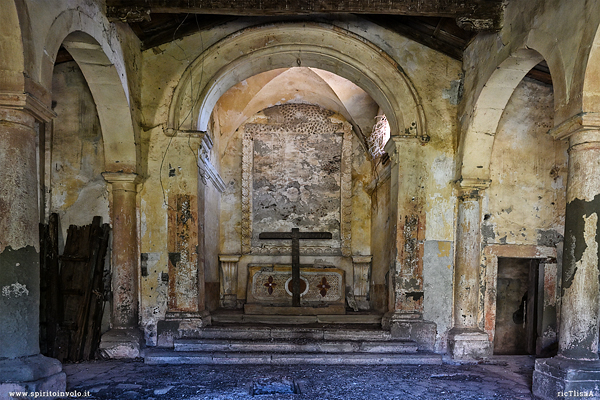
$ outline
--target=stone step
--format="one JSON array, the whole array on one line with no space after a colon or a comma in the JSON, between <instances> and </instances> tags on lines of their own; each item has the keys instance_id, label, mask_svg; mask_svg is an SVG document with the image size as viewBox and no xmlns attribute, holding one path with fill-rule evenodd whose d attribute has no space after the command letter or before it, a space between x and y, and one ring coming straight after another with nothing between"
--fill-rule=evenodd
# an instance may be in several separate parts
<instances>
[{"instance_id":1,"label":"stone step","mask_svg":"<svg viewBox=\"0 0 600 400\"><path fill-rule=\"evenodd\" d=\"M276 354L253 352L244 353L234 352L180 352L172 350L148 349L145 354L145 363L150 365L173 364L202 364L206 365L225 364L261 364L284 365L312 364L335 365L437 365L442 364L442 355L424 352L406 354L374 353L291 353Z\"/></svg>"},{"instance_id":2,"label":"stone step","mask_svg":"<svg viewBox=\"0 0 600 400\"><path fill-rule=\"evenodd\" d=\"M382 316L375 314L358 314L336 315L267 315L255 315L236 313L220 313L216 312L210 315L213 323L224 323L247 324L261 323L268 324L282 324L291 325L289 324L302 325L319 323L326 324L372 324L381 325Z\"/></svg>"},{"instance_id":3,"label":"stone step","mask_svg":"<svg viewBox=\"0 0 600 400\"><path fill-rule=\"evenodd\" d=\"M213 339L236 340L272 340L283 339L287 340L296 339L326 340L333 341L388 341L392 339L389 331L378 329L364 329L317 327L271 327L249 326L233 326L229 327L221 326L209 326L201 330L195 335L194 339Z\"/></svg>"},{"instance_id":4,"label":"stone step","mask_svg":"<svg viewBox=\"0 0 600 400\"><path fill-rule=\"evenodd\" d=\"M198 351L205 352L241 352L245 353L256 352L262 352L270 354L279 353L416 353L418 348L415 342L409 341L365 341L347 340L341 341L319 340L295 340L280 341L268 340L232 340L210 339L181 339L174 342L174 350L180 352Z\"/></svg>"}]
</instances>

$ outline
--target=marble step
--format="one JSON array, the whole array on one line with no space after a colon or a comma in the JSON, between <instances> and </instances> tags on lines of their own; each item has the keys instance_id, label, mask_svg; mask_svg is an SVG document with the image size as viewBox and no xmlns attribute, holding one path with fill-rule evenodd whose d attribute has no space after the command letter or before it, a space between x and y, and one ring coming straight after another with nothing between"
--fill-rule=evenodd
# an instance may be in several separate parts
<instances>
[{"instance_id":1,"label":"marble step","mask_svg":"<svg viewBox=\"0 0 600 400\"><path fill-rule=\"evenodd\" d=\"M277 354L254 352L181 352L172 350L154 349L147 349L144 357L145 363L150 365L173 364L179 365L184 364L222 365L249 364L293 365L304 364L341 365L421 365L442 364L442 356L437 354L424 352L395 354L385 353L284 353Z\"/></svg>"},{"instance_id":2,"label":"marble step","mask_svg":"<svg viewBox=\"0 0 600 400\"><path fill-rule=\"evenodd\" d=\"M418 347L414 341L365 341L347 340L341 341L319 340L281 340L277 341L265 340L230 340L208 339L181 339L174 342L174 350L181 352L195 351L210 352L237 352L292 353L413 353L417 352Z\"/></svg>"},{"instance_id":3,"label":"marble step","mask_svg":"<svg viewBox=\"0 0 600 400\"><path fill-rule=\"evenodd\" d=\"M216 327L210 326L201 330L195 335L194 339L212 339L235 340L282 340L301 339L339 341L388 341L392 340L390 332L379 329L326 328L322 327L268 327L246 326Z\"/></svg>"}]
</instances>

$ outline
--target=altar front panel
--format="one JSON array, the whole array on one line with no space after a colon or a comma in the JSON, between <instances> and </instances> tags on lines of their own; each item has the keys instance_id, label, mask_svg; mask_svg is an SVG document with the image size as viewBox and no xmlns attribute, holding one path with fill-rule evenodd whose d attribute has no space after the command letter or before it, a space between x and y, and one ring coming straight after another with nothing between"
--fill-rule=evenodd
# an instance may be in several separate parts
<instances>
[{"instance_id":1,"label":"altar front panel","mask_svg":"<svg viewBox=\"0 0 600 400\"><path fill-rule=\"evenodd\" d=\"M292 302L291 265L283 265L279 264L271 265L248 265L249 277L247 298L249 303L267 306L291 306ZM301 305L308 307L326 307L332 305L345 305L345 287L344 270L333 267L321 267L307 266L302 268L300 272L301 284Z\"/></svg>"}]
</instances>

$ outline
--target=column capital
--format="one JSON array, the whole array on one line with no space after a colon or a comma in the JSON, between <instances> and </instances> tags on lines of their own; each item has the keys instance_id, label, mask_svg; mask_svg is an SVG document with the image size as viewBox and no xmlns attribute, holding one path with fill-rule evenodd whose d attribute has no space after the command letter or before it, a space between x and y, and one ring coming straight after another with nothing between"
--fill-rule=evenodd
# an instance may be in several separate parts
<instances>
[{"instance_id":1,"label":"column capital","mask_svg":"<svg viewBox=\"0 0 600 400\"><path fill-rule=\"evenodd\" d=\"M219 257L219 261L224 262L237 262L240 260L241 256L242 255L226 255L220 254Z\"/></svg>"},{"instance_id":2,"label":"column capital","mask_svg":"<svg viewBox=\"0 0 600 400\"><path fill-rule=\"evenodd\" d=\"M36 97L28 93L23 93L7 91L0 91L0 108L23 111L29 114L38 120L46 122L50 121L56 117L56 113L43 102Z\"/></svg>"},{"instance_id":3,"label":"column capital","mask_svg":"<svg viewBox=\"0 0 600 400\"><path fill-rule=\"evenodd\" d=\"M102 175L106 182L113 184L116 183L127 183L136 184L141 182L141 176L135 173L113 172L103 172Z\"/></svg>"},{"instance_id":4,"label":"column capital","mask_svg":"<svg viewBox=\"0 0 600 400\"><path fill-rule=\"evenodd\" d=\"M353 255L352 258L353 263L357 264L358 263L370 263L372 260L373 256L371 255Z\"/></svg>"},{"instance_id":5,"label":"column capital","mask_svg":"<svg viewBox=\"0 0 600 400\"><path fill-rule=\"evenodd\" d=\"M600 113L589 113L581 112L567 119L547 132L556 140L563 140L568 139L577 134L596 131L600 131ZM595 141L600 141L600 135L596 135L597 137Z\"/></svg>"},{"instance_id":6,"label":"column capital","mask_svg":"<svg viewBox=\"0 0 600 400\"><path fill-rule=\"evenodd\" d=\"M456 188L458 192L458 198L462 200L473 199L477 199L481 196L480 192L488 188L491 184L491 180L487 179L473 178L461 178L455 181Z\"/></svg>"},{"instance_id":7,"label":"column capital","mask_svg":"<svg viewBox=\"0 0 600 400\"><path fill-rule=\"evenodd\" d=\"M394 164L398 163L400 159L399 149L403 146L409 145L413 146L422 142L419 137L412 135L397 135L395 136L391 136L387 143L385 144L384 149Z\"/></svg>"}]
</instances>

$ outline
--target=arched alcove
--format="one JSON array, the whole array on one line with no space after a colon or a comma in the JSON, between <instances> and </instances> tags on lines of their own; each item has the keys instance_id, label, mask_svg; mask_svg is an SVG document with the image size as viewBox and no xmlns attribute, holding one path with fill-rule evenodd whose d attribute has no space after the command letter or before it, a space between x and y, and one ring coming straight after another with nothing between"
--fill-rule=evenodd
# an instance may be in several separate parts
<instances>
[{"instance_id":1,"label":"arched alcove","mask_svg":"<svg viewBox=\"0 0 600 400\"><path fill-rule=\"evenodd\" d=\"M195 60L184 73L175 91L169 112L168 130L206 130L214 106L223 93L237 83L259 73L274 69L301 66L318 68L332 72L353 82L367 92L380 106L388 117L393 134L426 135L426 124L418 94L400 66L380 49L363 39L351 33L325 24L307 23L289 23L268 25L246 29L229 36L212 46Z\"/></svg>"},{"instance_id":2,"label":"arched alcove","mask_svg":"<svg viewBox=\"0 0 600 400\"><path fill-rule=\"evenodd\" d=\"M500 64L488 80L480 94L472 113L470 123L461 141L461 149L459 149L462 163L460 164L460 179L485 182L489 181L490 172L489 168L494 140L498 124L507 104L515 89L528 72L543 59L541 55L535 51L527 49L521 49Z\"/></svg>"},{"instance_id":3,"label":"arched alcove","mask_svg":"<svg viewBox=\"0 0 600 400\"><path fill-rule=\"evenodd\" d=\"M24 77L23 72L25 67L23 39L25 35L22 31L19 19L17 7L13 0L0 0L0 8L2 11L0 18L0 35L3 39L2 45L3 54L0 58L0 77L2 77L3 91L10 90L18 91L23 90L24 82Z\"/></svg>"},{"instance_id":4,"label":"arched alcove","mask_svg":"<svg viewBox=\"0 0 600 400\"><path fill-rule=\"evenodd\" d=\"M600 32L600 28L598 28L596 32L589 56L585 71L583 86L582 107L584 113L600 113Z\"/></svg>"},{"instance_id":5,"label":"arched alcove","mask_svg":"<svg viewBox=\"0 0 600 400\"><path fill-rule=\"evenodd\" d=\"M106 30L102 20L95 20L80 12L69 10L60 14L51 27L45 47L48 56L42 67L42 82L50 87L54 61L61 45L65 47L77 63L85 77L94 99L101 125L105 151L105 171L124 172L136 172L138 160L134 127L131 114L128 84L123 64L120 45L114 41L109 44L106 37Z\"/></svg>"}]
</instances>

